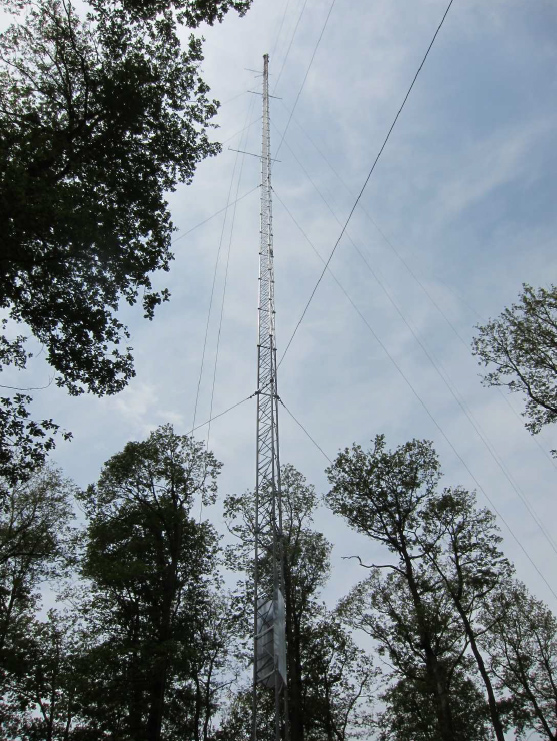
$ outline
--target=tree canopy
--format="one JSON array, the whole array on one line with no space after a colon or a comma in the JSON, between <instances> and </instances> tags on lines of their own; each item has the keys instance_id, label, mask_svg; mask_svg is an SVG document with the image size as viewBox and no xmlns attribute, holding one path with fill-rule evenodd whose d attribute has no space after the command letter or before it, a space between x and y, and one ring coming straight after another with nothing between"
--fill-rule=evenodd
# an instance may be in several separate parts
<instances>
[{"instance_id":1,"label":"tree canopy","mask_svg":"<svg viewBox=\"0 0 557 741\"><path fill-rule=\"evenodd\" d=\"M342 514L353 527L384 547L390 557L367 565L371 572L368 578L355 587L342 604L341 611L352 625L364 631L378 643L380 653L388 658L397 680L383 696L392 704L382 719L390 729L385 738L404 736L408 729L404 724L395 732L410 708L421 706L426 713L424 722L432 724L432 739L483 738L488 718L498 741L504 741L504 727L493 683L481 650L480 639L490 628L485 622L482 608L490 594L510 577L513 569L498 547L501 541L492 513L478 508L473 494L459 487L439 491L440 464L430 442L413 440L389 452L383 436L378 436L372 449L367 451L356 445L340 454L328 471L332 489L326 497L334 512ZM462 697L481 708L480 715L474 710L472 726L466 723L471 710L461 703ZM480 688L482 684L487 698L483 698ZM417 692L423 695L421 704Z\"/></svg>"},{"instance_id":2,"label":"tree canopy","mask_svg":"<svg viewBox=\"0 0 557 741\"><path fill-rule=\"evenodd\" d=\"M107 462L96 485L78 495L86 521L73 562L73 578L64 590L67 599L64 613L51 612L44 621L33 611L38 577L60 575L56 564L64 554L60 541L67 505L66 490L30 499L31 484L11 505L0 533L0 677L5 701L3 730L15 728L24 739L89 739L103 737L157 741L174 738L206 739L220 702L233 640L227 615L229 610L219 577L219 539L212 525L191 515L193 505L214 500L219 464L203 445L175 434L169 425L152 433L146 441L130 443Z\"/></svg>"},{"instance_id":3,"label":"tree canopy","mask_svg":"<svg viewBox=\"0 0 557 741\"><path fill-rule=\"evenodd\" d=\"M92 741L101 737L121 741L248 741L252 738L250 674L253 657L253 553L254 498L252 492L224 498L224 519L234 539L223 555L216 527L196 514L198 505L215 503L220 465L205 446L165 425L140 441L132 441L106 462L95 484L80 492L57 471L46 468L23 481L0 480L0 734L23 741ZM495 517L462 487L440 488L441 467L430 442L414 440L389 450L380 435L370 450L356 446L341 453L329 470L332 487L326 501L354 527L368 536L374 558L359 557L367 576L332 606L323 599L334 553L331 542L314 527L314 516L321 499L292 465L281 468L288 705L283 731L293 741L503 741L510 731L522 739L534 732L555 740L557 696L557 621L549 609L514 578L512 566L503 554ZM274 739L274 691L258 686L258 739ZM242 575L231 593L224 590L223 566ZM46 586L60 598L55 609L42 610L42 593ZM260 564L263 588L270 588L270 558L263 554ZM73 519L72 499L80 505L80 517Z\"/></svg>"},{"instance_id":4,"label":"tree canopy","mask_svg":"<svg viewBox=\"0 0 557 741\"><path fill-rule=\"evenodd\" d=\"M484 620L492 628L484 634L481 641L483 650L487 654L494 681L502 691L508 692L510 712L514 723L520 734L533 728L541 737L554 740L557 734L557 619L544 603L530 595L523 583L509 580L493 593L483 607L485 613Z\"/></svg>"},{"instance_id":5,"label":"tree canopy","mask_svg":"<svg viewBox=\"0 0 557 741\"><path fill-rule=\"evenodd\" d=\"M127 331L116 315L121 300L133 305L140 296L146 318L151 318L157 304L169 297L165 290L152 290L151 273L169 269L172 226L165 196L179 181L190 182L198 162L219 152L219 145L209 141L208 130L219 105L208 97L208 88L198 73L202 57L202 39L191 34L185 49L181 48L173 7L179 9L179 20L193 26L221 19L230 6L244 13L249 2L119 2L115 0L97 0L87 5L85 18L68 0L40 0L24 3L25 13L0 36L0 230L3 244L0 275L0 304L16 322L23 322L46 348L48 360L57 372L56 382L75 394L88 390L98 394L118 392L134 373Z\"/></svg>"},{"instance_id":6,"label":"tree canopy","mask_svg":"<svg viewBox=\"0 0 557 741\"><path fill-rule=\"evenodd\" d=\"M552 285L548 288L535 289L525 283L518 303L504 310L499 317L477 327L479 333L473 340L472 351L479 358L479 362L488 369L483 378L484 383L489 386L505 386L512 392L520 393L527 399L524 415L527 419L526 426L533 434L538 433L544 425L557 421L557 287Z\"/></svg>"},{"instance_id":7,"label":"tree canopy","mask_svg":"<svg viewBox=\"0 0 557 741\"><path fill-rule=\"evenodd\" d=\"M11 481L0 480L0 654L9 664L17 663L18 645L21 639L26 633L29 621L33 616L43 582L66 571L72 558L73 546L73 531L71 525L73 517L72 496L75 488L55 469L43 469L26 482L13 485Z\"/></svg>"},{"instance_id":8,"label":"tree canopy","mask_svg":"<svg viewBox=\"0 0 557 741\"><path fill-rule=\"evenodd\" d=\"M198 163L221 150L209 135L218 106L201 76L202 38L191 33L183 46L178 33L180 24L193 28L222 21L229 9L245 14L252 0L91 0L78 6L67 0L1 0L0 6L13 20L0 38L0 309L4 315L0 337L0 369L9 366L24 370L31 356L27 334L32 334L43 346L56 383L74 395L88 391L98 395L118 393L135 374L129 331L117 315L122 304L141 303L145 317L152 319L156 306L170 297L166 288L154 289L152 274L168 270L173 257L170 247L173 228L165 195L180 182L190 183ZM23 478L42 464L53 447L58 426L49 418L38 422L30 418L31 395L19 393L0 398L0 473Z\"/></svg>"},{"instance_id":9,"label":"tree canopy","mask_svg":"<svg viewBox=\"0 0 557 741\"><path fill-rule=\"evenodd\" d=\"M146 441L127 444L123 451L107 462L97 485L89 488L82 498L89 521L86 537L86 549L82 563L82 574L91 584L91 600L85 601L96 636L91 655L97 680L91 684L89 707L96 708L89 722L99 733L120 734L157 741L169 722L167 706L176 701L174 680L196 684L200 653L206 649L203 637L210 634L211 586L217 587L218 538L212 526L205 522L198 523L190 513L195 502L203 499L206 503L214 497L220 464L198 443L185 436L177 436L169 425L152 433ZM179 728L190 737L197 737L202 709L195 701L180 703Z\"/></svg>"},{"instance_id":10,"label":"tree canopy","mask_svg":"<svg viewBox=\"0 0 557 741\"><path fill-rule=\"evenodd\" d=\"M313 486L308 485L303 475L290 464L281 467L282 512L287 651L288 719L290 738L294 741L318 741L322 739L344 741L351 736L361 719L363 698L367 696L375 676L374 668L354 641L337 613L325 607L320 594L329 577L331 544L322 534L312 528L313 517L319 501ZM227 562L236 570L242 569L247 577L247 585L240 583L237 602L245 612L244 629L246 636L251 636L250 622L253 597L251 580L253 572L254 498L252 491L243 495L226 497L225 514L229 528L240 541L229 547ZM235 738L250 739L249 715L241 697L236 699L229 717L230 732L243 733ZM271 571L268 557L263 556L259 572L262 588L270 588ZM269 714L275 708L270 703Z\"/></svg>"}]
</instances>

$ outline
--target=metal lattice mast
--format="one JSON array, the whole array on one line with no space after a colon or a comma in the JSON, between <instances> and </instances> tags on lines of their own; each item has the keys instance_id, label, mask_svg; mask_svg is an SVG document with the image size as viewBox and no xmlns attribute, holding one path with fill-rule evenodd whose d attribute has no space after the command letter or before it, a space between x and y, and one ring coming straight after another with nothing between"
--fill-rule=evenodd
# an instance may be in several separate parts
<instances>
[{"instance_id":1,"label":"metal lattice mast","mask_svg":"<svg viewBox=\"0 0 557 741\"><path fill-rule=\"evenodd\" d=\"M282 542L282 525L280 487L277 375L277 363L275 337L275 323L270 136L268 68L268 55L264 55L263 90L263 111L261 173L260 253L259 270L257 416L254 596L254 664L253 687L253 741L257 739L258 719L262 693L272 689L275 697L275 741L281 739L283 705L286 701L286 670L285 615L283 593Z\"/></svg>"}]
</instances>

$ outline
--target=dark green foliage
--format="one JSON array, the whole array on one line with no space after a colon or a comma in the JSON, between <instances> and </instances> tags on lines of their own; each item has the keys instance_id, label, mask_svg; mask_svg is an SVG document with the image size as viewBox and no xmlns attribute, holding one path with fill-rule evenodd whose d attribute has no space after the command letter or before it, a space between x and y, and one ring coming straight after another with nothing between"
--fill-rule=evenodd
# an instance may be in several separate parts
<instances>
[{"instance_id":1,"label":"dark green foliage","mask_svg":"<svg viewBox=\"0 0 557 741\"><path fill-rule=\"evenodd\" d=\"M384 436L377 436L372 450L368 452L355 445L339 454L333 466L328 469L329 478L333 487L326 499L333 511L346 518L350 525L360 532L387 546L389 550L404 561L404 550L414 545L413 530L419 523L419 513L423 504L434 497L440 476L440 464L430 442L413 440L391 452L386 450Z\"/></svg>"},{"instance_id":2,"label":"dark green foliage","mask_svg":"<svg viewBox=\"0 0 557 741\"><path fill-rule=\"evenodd\" d=\"M43 420L39 422L30 419L30 413L28 407L32 400L30 395L18 393L11 397L0 397L0 478L14 486L24 482L45 463L48 454L54 447L54 436L60 427L51 420ZM64 433L66 439L70 438L72 434Z\"/></svg>"},{"instance_id":3,"label":"dark green foliage","mask_svg":"<svg viewBox=\"0 0 557 741\"><path fill-rule=\"evenodd\" d=\"M13 484L8 480L0 480L0 697L0 735L5 738L45 738L37 731L26 737L27 730L39 727L42 722L37 715L36 689L51 669L46 668L50 661L50 640L53 636L48 627L37 622L35 615L40 603L40 595L42 588L68 574L74 562L75 548L75 533L71 526L73 517L72 502L73 487L57 470L43 469L24 482ZM45 716L51 712L46 705L58 705L50 690L43 706ZM58 716L58 708L52 712Z\"/></svg>"},{"instance_id":4,"label":"dark green foliage","mask_svg":"<svg viewBox=\"0 0 557 741\"><path fill-rule=\"evenodd\" d=\"M439 741L440 737L436 729L437 723L434 697L423 678L419 677L411 679L403 679L388 689L382 697L387 706L386 710L379 714L377 722L379 732L378 741ZM457 671L452 677L450 693L450 700L453 711L454 724L457 729L454 739L464 741L490 741L494 737L490 731L487 709L481 693L471 680Z\"/></svg>"},{"instance_id":5,"label":"dark green foliage","mask_svg":"<svg viewBox=\"0 0 557 741\"><path fill-rule=\"evenodd\" d=\"M88 524L78 544L68 522L71 517L70 486L55 472L45 472L15 489L3 487L0 525L0 726L3 737L34 741L94 741L104 737L124 741L158 741L181 738L209 741L225 689L237 680L235 653L237 626L219 578L219 538L211 525L192 516L193 505L214 502L219 464L203 445L166 427L159 428L144 442L132 442L105 464L99 482L78 496ZM50 613L47 620L37 619L41 584L67 576L73 577L62 584L67 614Z\"/></svg>"},{"instance_id":6,"label":"dark green foliage","mask_svg":"<svg viewBox=\"0 0 557 741\"><path fill-rule=\"evenodd\" d=\"M552 285L547 289L543 288L535 289L523 283L523 291L519 298L519 303L505 309L499 317L477 327L479 334L473 341L472 348L474 354L478 356L480 363L490 369L484 376L484 383L489 386L506 386L512 392L519 392L526 397L526 409L524 415L527 419L526 426L535 435L543 426L557 421L557 287Z\"/></svg>"},{"instance_id":7,"label":"dark green foliage","mask_svg":"<svg viewBox=\"0 0 557 741\"><path fill-rule=\"evenodd\" d=\"M173 189L178 180L190 181L197 163L219 149L208 141L206 128L217 107L207 96L208 89L197 73L202 58L201 41L192 36L185 51L181 50L172 16L162 12L155 21L132 22L117 2L102 2L83 22L71 5L58 0L43 0L31 6L24 22L10 27L0 38L1 71L0 162L0 231L3 243L0 278L0 303L16 321L26 323L47 349L49 361L58 372L57 383L75 394L87 389L99 394L121 390L133 372L130 350L118 347L129 334L115 316L121 298L133 305L141 290L144 312L149 318L166 293L151 290L150 272L169 268L171 227L164 192Z\"/></svg>"},{"instance_id":8,"label":"dark green foliage","mask_svg":"<svg viewBox=\"0 0 557 741\"><path fill-rule=\"evenodd\" d=\"M227 706L219 728L211 739L215 741L252 741L253 737L252 730L252 689L239 689L235 687ZM258 694L258 714L257 737L258 741L274 741L275 737L274 728L274 695L266 690Z\"/></svg>"},{"instance_id":9,"label":"dark green foliage","mask_svg":"<svg viewBox=\"0 0 557 741\"><path fill-rule=\"evenodd\" d=\"M392 670L388 674L389 683L407 681L423 692L423 702L432 706L431 729L433 737L447 740L451 736L460 738L455 722L453 680L463 662L463 655L466 645L465 637L456 623L450 602L440 585L434 581L426 571L417 564L409 578L393 570L386 573L374 569L369 577L354 588L340 606L340 614L349 625L366 633L376 642L378 653Z\"/></svg>"},{"instance_id":10,"label":"dark green foliage","mask_svg":"<svg viewBox=\"0 0 557 741\"><path fill-rule=\"evenodd\" d=\"M195 28L204 23L220 22L230 8L245 14L251 0L92 0L78 11L69 0L1 0L1 6L16 19L0 36L0 308L15 325L22 324L43 344L57 384L75 395L87 391L100 395L117 393L135 375L129 331L117 316L120 304L141 302L145 317L152 319L156 306L169 298L168 290L152 288L152 273L170 270L172 225L165 196L179 182L190 182L199 162L221 150L207 135L219 103L207 97L209 90L199 73L202 58L202 39L191 35L183 48L179 40L177 22ZM0 401L0 474L12 469L21 477L42 464L53 445L57 427L50 419L35 423L27 418L28 395ZM23 370L29 357L24 336L12 337L13 328L4 321L0 344L0 368L10 365Z\"/></svg>"},{"instance_id":11,"label":"dark green foliage","mask_svg":"<svg viewBox=\"0 0 557 741\"><path fill-rule=\"evenodd\" d=\"M387 452L383 436L378 436L372 449L366 453L359 445L340 454L328 471L332 489L327 498L333 511L343 515L351 526L383 545L391 556L386 562L368 565L371 575L353 590L343 604L342 612L353 626L365 630L379 645L379 652L386 656L399 677L422 689L426 700L435 707L434 737L447 740L467 737L458 718L454 680L460 676L463 682L474 663L485 688L493 729L499 741L505 740L497 699L477 640L486 628L479 616L485 598L511 573L512 568L499 549L500 538L491 513L476 508L475 496L460 488L436 491L440 475L439 463L430 442L413 441Z\"/></svg>"},{"instance_id":12,"label":"dark green foliage","mask_svg":"<svg viewBox=\"0 0 557 741\"><path fill-rule=\"evenodd\" d=\"M305 738L309 741L342 740L349 737L362 718L361 701L366 697L375 674L371 662L365 660L363 652L357 648L336 614L327 610L320 600L320 592L329 577L331 545L322 534L310 528L318 501L314 488L307 484L303 476L290 465L281 468L282 511L284 564L284 592L286 611L288 692L290 738L295 741ZM249 492L242 496L226 498L225 510L229 528L241 541L228 550L228 564L237 570L243 570L248 574L247 589L242 585L237 604L244 609L244 629L246 637L250 636L252 615L251 577L253 568L254 496ZM249 720L244 699L236 697L231 707L223 730L228 734ZM270 564L264 556L260 564L261 590L270 589ZM273 706L270 702L267 729L272 728ZM248 725L238 738L250 738ZM252 649L248 638L248 652Z\"/></svg>"},{"instance_id":13,"label":"dark green foliage","mask_svg":"<svg viewBox=\"0 0 557 741\"><path fill-rule=\"evenodd\" d=\"M78 688L83 681L79 656L79 633L75 620L50 610L45 621L32 620L28 623L25 640L21 643L17 666L12 671L4 688L4 715L1 726L8 737L21 739L25 741L65 741L91 738L80 720L80 708Z\"/></svg>"},{"instance_id":14,"label":"dark green foliage","mask_svg":"<svg viewBox=\"0 0 557 741\"><path fill-rule=\"evenodd\" d=\"M460 487L443 490L422 512L422 539L426 558L443 580L453 599L458 600L466 612L475 611L475 603L485 597L510 575L512 567L500 549L502 540L493 514L486 508L478 509L475 495Z\"/></svg>"},{"instance_id":15,"label":"dark green foliage","mask_svg":"<svg viewBox=\"0 0 557 741\"><path fill-rule=\"evenodd\" d=\"M68 570L72 557L74 534L70 526L73 515L71 503L72 486L55 470L45 469L26 482L13 487L8 481L0 482L0 678L17 664L21 640L25 641L29 623L33 616L43 582L60 576Z\"/></svg>"},{"instance_id":16,"label":"dark green foliage","mask_svg":"<svg viewBox=\"0 0 557 741\"><path fill-rule=\"evenodd\" d=\"M302 705L304 713L304 738L310 741L340 741L361 736L365 738L370 727L370 695L377 672L369 658L354 642L346 626L337 612L322 611L316 615L303 637L302 692Z\"/></svg>"},{"instance_id":17,"label":"dark green foliage","mask_svg":"<svg viewBox=\"0 0 557 741\"><path fill-rule=\"evenodd\" d=\"M89 488L83 500L89 522L81 574L91 582L90 597L84 604L94 645L88 654L89 678L84 701L89 727L99 734L109 734L111 738L156 740L182 734L188 738L202 738L205 719L214 712L214 680L226 653L223 607L211 591L217 587L218 537L208 522L197 522L190 514L195 501L212 501L216 492L216 479L220 466L201 444L174 434L170 426L159 428L143 443L129 443L122 452L108 461L96 486Z\"/></svg>"},{"instance_id":18,"label":"dark green foliage","mask_svg":"<svg viewBox=\"0 0 557 741\"><path fill-rule=\"evenodd\" d=\"M222 22L225 14L232 8L243 16L250 6L253 0L169 0L123 0L123 6L132 17L150 18L170 7L177 11L178 21L191 28L197 28L200 24L205 23L212 25L216 22ZM104 0L93 0L92 5L102 7Z\"/></svg>"},{"instance_id":19,"label":"dark green foliage","mask_svg":"<svg viewBox=\"0 0 557 741\"><path fill-rule=\"evenodd\" d=\"M437 731L443 740L451 741L455 732L450 696L450 680L463 652L463 638L454 623L448 599L437 579L433 579L421 562L422 549L417 533L420 523L420 512L434 498L439 475L439 463L430 443L413 440L392 452L386 450L383 436L377 436L373 449L366 453L358 445L341 453L328 471L330 481L333 487L327 498L333 511L345 516L351 526L387 547L395 562L373 566L371 576L356 588L344 603L342 610L353 626L365 629L376 640L399 674L406 679L421 675L435 703Z\"/></svg>"},{"instance_id":20,"label":"dark green foliage","mask_svg":"<svg viewBox=\"0 0 557 741\"><path fill-rule=\"evenodd\" d=\"M514 569L499 548L502 539L499 534L493 514L486 509L477 509L475 496L461 488L447 489L437 498L430 502L423 514L423 542L425 559L433 570L440 578L455 610L486 690L493 728L499 741L504 741L504 730L494 689L478 640L499 617L495 612L486 623L482 618L482 607L492 592L508 581Z\"/></svg>"},{"instance_id":21,"label":"dark green foliage","mask_svg":"<svg viewBox=\"0 0 557 741\"><path fill-rule=\"evenodd\" d=\"M141 442L132 442L106 463L97 484L78 496L87 524L79 540L71 527L73 487L55 471L45 469L14 486L5 478L0 487L0 736L25 741L175 741L249 741L251 737L251 697L248 668L252 652L253 494L226 499L226 522L239 541L228 549L228 565L247 574L233 598L221 593L219 538L211 525L192 516L194 504L214 502L219 464L203 445L164 426ZM288 647L289 735L291 741L342 741L371 737L384 741L500 741L511 728L519 739L534 732L554 741L557 722L557 621L548 608L512 578L512 568L499 549L501 540L492 513L477 507L474 495L460 488L438 490L439 464L430 443L413 441L389 452L380 436L368 453L357 447L342 453L329 471L333 488L327 499L358 529L384 548L384 563L366 564L370 574L331 611L320 600L330 569L331 544L311 527L318 500L314 490L292 466L282 468L284 576ZM262 686L258 687L258 739L274 739L274 694ZM42 587L55 582L64 587L65 610L39 617ZM355 644L350 629L364 631L383 663L381 688L371 657ZM270 562L261 558L263 588L270 588ZM373 694L382 704L373 708Z\"/></svg>"},{"instance_id":22,"label":"dark green foliage","mask_svg":"<svg viewBox=\"0 0 557 741\"><path fill-rule=\"evenodd\" d=\"M491 626L482 639L482 648L489 657L490 669L500 689L508 693L508 704L515 727L524 734L535 730L544 738L555 740L557 731L557 619L544 603L530 595L523 583L510 580L499 588L484 605L484 621Z\"/></svg>"}]
</instances>

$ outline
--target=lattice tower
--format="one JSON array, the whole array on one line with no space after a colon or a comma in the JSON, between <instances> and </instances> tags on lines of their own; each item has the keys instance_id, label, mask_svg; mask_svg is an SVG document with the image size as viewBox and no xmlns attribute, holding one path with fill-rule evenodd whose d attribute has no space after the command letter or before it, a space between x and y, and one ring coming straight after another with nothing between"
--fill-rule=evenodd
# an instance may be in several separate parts
<instances>
[{"instance_id":1,"label":"lattice tower","mask_svg":"<svg viewBox=\"0 0 557 741\"><path fill-rule=\"evenodd\" d=\"M281 500L279 454L277 367L275 327L271 168L269 105L268 55L264 55L262 148L261 161L261 191L258 330L256 485L255 495L254 639L253 710L253 741L258 741L258 718L264 693L270 689L274 690L275 702L275 741L285 736L287 692L286 674L285 612L284 607Z\"/></svg>"}]
</instances>

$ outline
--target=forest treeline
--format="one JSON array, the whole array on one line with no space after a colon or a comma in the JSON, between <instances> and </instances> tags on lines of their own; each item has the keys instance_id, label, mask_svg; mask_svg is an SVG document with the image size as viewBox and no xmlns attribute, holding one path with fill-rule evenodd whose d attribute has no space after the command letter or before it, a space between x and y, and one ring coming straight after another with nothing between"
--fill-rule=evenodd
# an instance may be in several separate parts
<instances>
[{"instance_id":1,"label":"forest treeline","mask_svg":"<svg viewBox=\"0 0 557 741\"><path fill-rule=\"evenodd\" d=\"M203 444L177 434L167 424L141 442L131 442L105 464L97 482L81 492L54 468L42 467L15 485L3 479L0 519L0 725L2 738L30 741L145 740L248 741L251 735L250 663L252 655L253 492L223 499L228 535L223 541L208 517L199 517L215 503L220 464ZM282 471L290 738L294 741L341 741L362 738L384 741L471 741L525 736L534 731L551 740L557 737L557 620L545 604L530 594L501 550L501 539L493 514L478 505L474 494L460 487L442 488L439 460L430 442L413 440L390 451L380 435L368 451L357 445L340 453L327 472L331 488L322 500L297 470L287 464ZM360 556L363 579L332 608L324 603L323 592L330 574L332 545L313 525L313 514L323 503L370 542ZM269 717L260 716L259 738L272 739L274 700L269 690Z\"/></svg>"}]
</instances>

